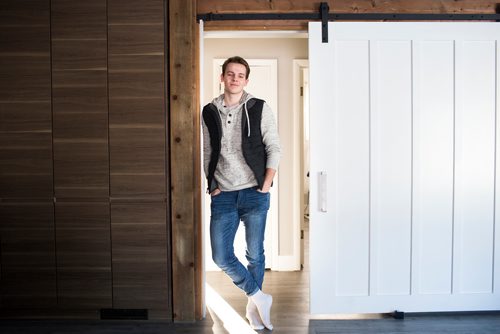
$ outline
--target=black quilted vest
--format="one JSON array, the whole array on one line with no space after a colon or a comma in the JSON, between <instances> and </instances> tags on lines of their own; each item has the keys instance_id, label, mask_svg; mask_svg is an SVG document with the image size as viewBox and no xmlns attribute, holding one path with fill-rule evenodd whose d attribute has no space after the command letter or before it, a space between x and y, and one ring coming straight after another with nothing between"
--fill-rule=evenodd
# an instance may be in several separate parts
<instances>
[{"instance_id":1,"label":"black quilted vest","mask_svg":"<svg viewBox=\"0 0 500 334\"><path fill-rule=\"evenodd\" d=\"M244 109L242 111L242 131L242 150L245 161L252 171L257 181L259 188L262 188L265 176L267 156L264 145L262 141L261 126L261 119L264 102L264 100L253 98L247 102L247 106L251 132L249 137L247 120ZM212 150L208 170L207 180L208 182L208 192L210 193L218 187L216 180L214 179L214 175L221 151L222 127L222 121L216 106L210 102L203 109L202 116L210 135L210 142Z\"/></svg>"}]
</instances>

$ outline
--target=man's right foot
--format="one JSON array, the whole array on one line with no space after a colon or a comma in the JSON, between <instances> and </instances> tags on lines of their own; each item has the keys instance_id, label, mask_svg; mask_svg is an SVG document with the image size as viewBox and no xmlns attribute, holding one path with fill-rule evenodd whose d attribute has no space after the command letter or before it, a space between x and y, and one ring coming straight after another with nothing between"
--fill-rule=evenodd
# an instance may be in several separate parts
<instances>
[{"instance_id":1,"label":"man's right foot","mask_svg":"<svg viewBox=\"0 0 500 334\"><path fill-rule=\"evenodd\" d=\"M271 295L265 294L260 290L250 297L253 302L256 306L261 319L263 324L267 329L272 330L274 325L271 324L270 315L271 308L273 299Z\"/></svg>"},{"instance_id":2,"label":"man's right foot","mask_svg":"<svg viewBox=\"0 0 500 334\"><path fill-rule=\"evenodd\" d=\"M246 317L248 320L252 329L257 330L261 330L265 328L259 315L257 307L250 297L249 299L248 297L248 302L246 308Z\"/></svg>"}]
</instances>

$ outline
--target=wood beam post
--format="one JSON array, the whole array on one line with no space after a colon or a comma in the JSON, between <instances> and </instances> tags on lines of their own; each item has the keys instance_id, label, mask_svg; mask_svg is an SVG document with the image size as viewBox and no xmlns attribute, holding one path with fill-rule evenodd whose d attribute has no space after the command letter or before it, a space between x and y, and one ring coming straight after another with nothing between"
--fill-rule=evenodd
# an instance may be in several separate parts
<instances>
[{"instance_id":1,"label":"wood beam post","mask_svg":"<svg viewBox=\"0 0 500 334\"><path fill-rule=\"evenodd\" d=\"M193 321L201 318L202 303L201 266L201 250L198 244L201 231L200 210L200 155L199 132L198 71L199 66L198 53L198 30L196 20L196 0L169 0L169 46L170 64L169 68L170 88L170 122L171 198L172 247L173 291L173 315L174 321Z\"/></svg>"}]
</instances>

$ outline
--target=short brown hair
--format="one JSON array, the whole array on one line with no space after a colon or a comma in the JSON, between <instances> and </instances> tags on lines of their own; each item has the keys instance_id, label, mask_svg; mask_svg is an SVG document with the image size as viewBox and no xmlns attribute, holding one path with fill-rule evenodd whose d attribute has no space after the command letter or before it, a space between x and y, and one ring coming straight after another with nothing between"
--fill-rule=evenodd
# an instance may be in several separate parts
<instances>
[{"instance_id":1,"label":"short brown hair","mask_svg":"<svg viewBox=\"0 0 500 334\"><path fill-rule=\"evenodd\" d=\"M224 76L226 69L226 68L229 63L236 63L244 65L246 69L246 79L248 79L250 72L250 68L246 60L239 56L234 56L229 58L223 63L222 68L222 73Z\"/></svg>"}]
</instances>

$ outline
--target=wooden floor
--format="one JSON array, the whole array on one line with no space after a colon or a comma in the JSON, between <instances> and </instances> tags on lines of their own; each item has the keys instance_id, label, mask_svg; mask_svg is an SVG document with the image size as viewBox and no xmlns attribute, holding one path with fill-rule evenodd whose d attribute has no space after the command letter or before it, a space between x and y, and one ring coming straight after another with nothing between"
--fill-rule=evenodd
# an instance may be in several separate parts
<instances>
[{"instance_id":1,"label":"wooden floor","mask_svg":"<svg viewBox=\"0 0 500 334\"><path fill-rule=\"evenodd\" d=\"M403 320L397 320L392 317L378 315L376 319L368 319L365 315L363 320L351 315L351 319L327 320L310 320L309 313L309 267L306 260L303 271L297 272L282 272L266 271L263 290L273 295L272 320L274 327L273 334L338 333L382 333L386 334L405 333L419 334L432 333L457 333L461 334L470 333L500 334L500 313L480 314L473 315L467 314L415 316L407 317ZM243 320L247 298L230 280L227 276L220 272L207 272L207 284L215 289ZM228 331L220 331L223 327L222 319L217 318L212 311L212 318L217 329L213 333L225 333ZM306 225L304 246L305 250L304 258L308 260L308 230Z\"/></svg>"},{"instance_id":2,"label":"wooden floor","mask_svg":"<svg viewBox=\"0 0 500 334\"><path fill-rule=\"evenodd\" d=\"M308 272L293 273L279 272L266 272L264 291L272 294L274 298L272 313L272 321L275 328L273 334L338 333L377 333L384 334L409 333L413 334L438 333L457 333L461 334L470 333L500 334L500 313L469 314L427 315L406 316L404 320L397 320L392 317L380 315L375 319L310 320L308 312ZM207 274L207 283L212 285L235 310L243 319L245 313L246 297L221 274L212 272ZM216 319L218 327L222 327L220 320Z\"/></svg>"},{"instance_id":3,"label":"wooden floor","mask_svg":"<svg viewBox=\"0 0 500 334\"><path fill-rule=\"evenodd\" d=\"M338 333L374 333L387 334L406 333L411 334L464 333L500 334L500 313L470 315L466 314L414 316L399 321L392 318L336 320L310 320L308 312L309 296L309 272L306 262L304 271L296 272L266 272L263 291L273 294L272 321L275 327L273 334ZM217 306L207 307L207 318L200 322L183 324L152 321L12 321L0 321L0 334L166 334L175 333L198 334L206 333L217 334L227 333L242 334L252 332L244 320L245 308L247 299L241 291L233 285L229 278L220 272L207 272L207 283L227 309L220 311ZM214 300L206 300L209 306L214 304ZM272 333L265 330L260 333Z\"/></svg>"},{"instance_id":4,"label":"wooden floor","mask_svg":"<svg viewBox=\"0 0 500 334\"><path fill-rule=\"evenodd\" d=\"M500 317L496 315L462 315L460 316L432 316L408 318L404 320L383 319L371 320L327 320L315 321L299 320L288 323L281 320L275 323L275 330L272 332L265 330L260 333L311 333L324 334L335 333L356 334L361 333L394 334L398 333L405 334L436 334L441 333L446 334L500 334ZM169 334L174 333L197 334L208 334L231 333L223 328L219 320L214 321L209 317L202 321L190 324L177 324L148 321L5 321L0 321L0 333L5 334ZM295 327L291 325L303 322L308 324ZM242 330L231 332L235 334L246 333ZM285 318L291 320L291 314Z\"/></svg>"}]
</instances>

